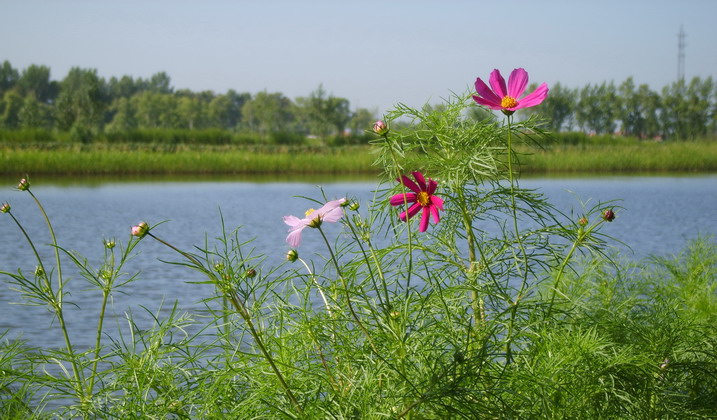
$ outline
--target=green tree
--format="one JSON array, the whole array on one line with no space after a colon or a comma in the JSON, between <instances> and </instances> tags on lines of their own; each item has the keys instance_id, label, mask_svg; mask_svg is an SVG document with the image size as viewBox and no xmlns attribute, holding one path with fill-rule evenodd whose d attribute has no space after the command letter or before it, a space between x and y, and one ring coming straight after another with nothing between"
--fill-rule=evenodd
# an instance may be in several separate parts
<instances>
[{"instance_id":1,"label":"green tree","mask_svg":"<svg viewBox=\"0 0 717 420\"><path fill-rule=\"evenodd\" d=\"M262 135L266 135L273 132L280 132L285 131L292 121L293 117L291 111L292 102L281 93L268 93L264 91L256 94L254 98L246 102L242 108L242 120L247 127L252 131L256 131Z\"/></svg>"},{"instance_id":2,"label":"green tree","mask_svg":"<svg viewBox=\"0 0 717 420\"><path fill-rule=\"evenodd\" d=\"M233 90L229 90L225 95L218 95L212 99L208 106L208 114L209 124L214 127L233 130L236 129L241 121L242 113L242 108L245 103L251 99L251 95L248 93L239 94Z\"/></svg>"},{"instance_id":3,"label":"green tree","mask_svg":"<svg viewBox=\"0 0 717 420\"><path fill-rule=\"evenodd\" d=\"M169 76L166 72L159 72L151 76L147 83L147 90L156 93L169 94L173 92L173 89L171 85L171 80Z\"/></svg>"},{"instance_id":4,"label":"green tree","mask_svg":"<svg viewBox=\"0 0 717 420\"><path fill-rule=\"evenodd\" d=\"M19 74L17 70L13 68L9 61L5 60L0 67L0 97L3 97L5 94L7 92L15 87L19 78Z\"/></svg>"},{"instance_id":5,"label":"green tree","mask_svg":"<svg viewBox=\"0 0 717 420\"><path fill-rule=\"evenodd\" d=\"M205 128L208 124L208 118L207 111L208 105L199 97L192 95L190 96L183 96L178 99L177 108L177 112L180 122L182 128L193 129L198 129Z\"/></svg>"},{"instance_id":6,"label":"green tree","mask_svg":"<svg viewBox=\"0 0 717 420\"><path fill-rule=\"evenodd\" d=\"M34 95L35 99L44 103L54 100L57 96L59 88L58 83L50 80L50 69L45 66L32 65L24 69L19 79L17 84L20 89L21 94L24 96Z\"/></svg>"},{"instance_id":7,"label":"green tree","mask_svg":"<svg viewBox=\"0 0 717 420\"><path fill-rule=\"evenodd\" d=\"M136 111L136 117L139 128L179 128L181 124L177 110L178 102L175 96L170 94L166 94L149 91L145 91L141 93L133 96L130 101L132 106Z\"/></svg>"},{"instance_id":8,"label":"green tree","mask_svg":"<svg viewBox=\"0 0 717 420\"><path fill-rule=\"evenodd\" d=\"M377 119L377 111L372 111L368 109L364 108L358 108L352 115L351 119L349 122L348 126L352 133L353 134L359 136L372 129L373 124Z\"/></svg>"},{"instance_id":9,"label":"green tree","mask_svg":"<svg viewBox=\"0 0 717 420\"><path fill-rule=\"evenodd\" d=\"M305 123L311 133L321 137L326 137L332 134L340 134L344 132L347 125L351 119L350 103L347 99L336 97L332 95L328 95L322 85L321 85L307 97L301 97L296 100L298 113Z\"/></svg>"},{"instance_id":10,"label":"green tree","mask_svg":"<svg viewBox=\"0 0 717 420\"><path fill-rule=\"evenodd\" d=\"M620 104L616 89L612 82L608 83L603 82L601 85L588 85L580 90L575 116L578 124L584 131L600 134L613 133L617 127L617 117L620 111Z\"/></svg>"},{"instance_id":11,"label":"green tree","mask_svg":"<svg viewBox=\"0 0 717 420\"><path fill-rule=\"evenodd\" d=\"M69 130L75 127L79 129L92 131L98 129L102 122L105 108L102 85L103 84L95 69L82 69L74 66L60 84L60 93L56 102L55 113L58 126L61 130Z\"/></svg>"},{"instance_id":12,"label":"green tree","mask_svg":"<svg viewBox=\"0 0 717 420\"><path fill-rule=\"evenodd\" d=\"M23 103L18 115L19 124L21 128L48 128L52 120L50 107L46 104L38 100L32 92L24 98Z\"/></svg>"},{"instance_id":13,"label":"green tree","mask_svg":"<svg viewBox=\"0 0 717 420\"><path fill-rule=\"evenodd\" d=\"M113 117L111 121L106 127L106 131L111 132L123 132L136 129L138 125L136 116L136 112L130 99L125 97L120 97L113 102L110 108L113 114Z\"/></svg>"},{"instance_id":14,"label":"green tree","mask_svg":"<svg viewBox=\"0 0 717 420\"><path fill-rule=\"evenodd\" d=\"M527 111L535 113L547 119L547 129L554 132L559 132L565 130L571 130L573 127L573 122L577 100L577 90L568 88L562 85L558 82L550 87L549 95L539 107L526 108ZM535 85L533 85L527 90L531 91L535 89Z\"/></svg>"},{"instance_id":15,"label":"green tree","mask_svg":"<svg viewBox=\"0 0 717 420\"><path fill-rule=\"evenodd\" d=\"M0 127L7 129L15 129L19 127L20 121L19 116L24 102L22 96L18 93L17 89L11 89L13 90L6 91L0 103Z\"/></svg>"}]
</instances>

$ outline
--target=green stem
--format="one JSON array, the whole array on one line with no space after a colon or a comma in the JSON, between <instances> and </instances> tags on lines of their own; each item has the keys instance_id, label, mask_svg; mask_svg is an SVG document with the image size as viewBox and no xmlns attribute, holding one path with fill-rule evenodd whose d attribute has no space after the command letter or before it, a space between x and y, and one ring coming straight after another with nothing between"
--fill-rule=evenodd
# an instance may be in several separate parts
<instances>
[{"instance_id":1,"label":"green stem","mask_svg":"<svg viewBox=\"0 0 717 420\"><path fill-rule=\"evenodd\" d=\"M549 319L550 315L551 315L558 288L566 267L581 242L597 227L604 222L604 220L600 220L586 230L579 233L576 239L573 243L569 251L559 267L552 293L547 313L544 319Z\"/></svg>"},{"instance_id":2,"label":"green stem","mask_svg":"<svg viewBox=\"0 0 717 420\"><path fill-rule=\"evenodd\" d=\"M325 234L319 225L317 229L320 233L327 247L337 272L338 277L342 282L349 310L354 320L365 335L374 351L376 351L376 348L368 331L360 320L354 308L352 303L347 280L345 278L342 274L341 270L336 257Z\"/></svg>"},{"instance_id":3,"label":"green stem","mask_svg":"<svg viewBox=\"0 0 717 420\"><path fill-rule=\"evenodd\" d=\"M511 316L509 322L506 346L506 364L511 363L512 355L512 335L514 324L519 302L527 285L528 269L527 253L524 246L518 225L517 209L515 195L515 191L516 181L514 177L512 162L513 158L512 139L512 115L506 116L508 129L507 138L507 149L508 154L507 159L510 188L511 206L513 225L517 243L520 250L522 261L516 261L516 267L520 272L522 268L522 282L516 299L512 304Z\"/></svg>"},{"instance_id":4,"label":"green stem","mask_svg":"<svg viewBox=\"0 0 717 420\"><path fill-rule=\"evenodd\" d=\"M41 212L46 222L51 237L55 255L57 269L58 287L58 291L55 295L54 307L63 335L65 343L71 362L78 392L78 399L83 400L84 394L82 385L84 381L82 376L82 372L79 368L64 318L62 305L63 301L63 297L64 282L62 272L59 250L55 233L48 215L40 202L29 188L27 191L33 199Z\"/></svg>"},{"instance_id":5,"label":"green stem","mask_svg":"<svg viewBox=\"0 0 717 420\"><path fill-rule=\"evenodd\" d=\"M241 300L235 296L233 292L228 293L224 290L223 295L227 297L244 321L249 329L252 336L259 347L262 354L269 364L279 381L287 396L297 411L303 414L303 411L301 407L287 383L283 375L276 364L273 358L269 353L251 319L249 312ZM152 234L148 230L147 235L153 238L186 258L195 264L199 270L203 271L216 284L220 284L213 272L204 267L197 258L190 254L183 251Z\"/></svg>"}]
</instances>

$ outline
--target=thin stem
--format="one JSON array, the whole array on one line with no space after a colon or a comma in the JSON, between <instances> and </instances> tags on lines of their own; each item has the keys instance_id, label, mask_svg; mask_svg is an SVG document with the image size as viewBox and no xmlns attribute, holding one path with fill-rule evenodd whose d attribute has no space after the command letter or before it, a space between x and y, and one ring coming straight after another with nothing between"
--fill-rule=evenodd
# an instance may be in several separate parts
<instances>
[{"instance_id":1,"label":"thin stem","mask_svg":"<svg viewBox=\"0 0 717 420\"><path fill-rule=\"evenodd\" d=\"M77 389L82 390L82 383L84 382L81 369L78 366L73 348L64 318L62 305L64 294L63 290L64 286L60 256L56 236L50 220L44 208L37 197L33 194L31 190L27 188L27 191L33 199L41 212L46 222L51 237L55 255L57 271L58 285L58 290L55 295L54 302L55 311L57 316L69 356L70 357L74 376L77 383ZM83 391L77 396L83 401ZM49 277L45 279L49 282Z\"/></svg>"},{"instance_id":2,"label":"thin stem","mask_svg":"<svg viewBox=\"0 0 717 420\"><path fill-rule=\"evenodd\" d=\"M566 267L579 245L597 227L604 222L604 220L600 220L586 230L579 232L568 253L559 267L554 286L551 295L550 303L548 309L545 319L549 319L550 315L551 315L558 288Z\"/></svg>"},{"instance_id":3,"label":"thin stem","mask_svg":"<svg viewBox=\"0 0 717 420\"><path fill-rule=\"evenodd\" d=\"M370 264L367 265L372 282L377 292L377 296L381 305L386 312L390 311L387 305L390 301L389 294L384 274L374 248L369 238L365 238L373 261L376 267L376 270L381 281L382 287L385 297L382 299L378 286L375 281L375 277ZM348 217L346 223L350 229L354 238L360 249L362 254L367 261L368 257L360 239L354 227L349 218Z\"/></svg>"},{"instance_id":4,"label":"thin stem","mask_svg":"<svg viewBox=\"0 0 717 420\"><path fill-rule=\"evenodd\" d=\"M329 316L333 317L332 311L330 306L321 286L313 273L307 264L303 259L299 258L297 259L303 264L310 276L313 282L316 286L322 299L324 303Z\"/></svg>"},{"instance_id":5,"label":"thin stem","mask_svg":"<svg viewBox=\"0 0 717 420\"><path fill-rule=\"evenodd\" d=\"M342 274L341 270L336 257L325 234L319 225L317 229L320 233L327 247L337 272L337 273L343 284L349 310L354 320L365 335L374 351L376 351L376 348L368 331L360 320L354 308L352 303L347 280L345 278Z\"/></svg>"},{"instance_id":6,"label":"thin stem","mask_svg":"<svg viewBox=\"0 0 717 420\"><path fill-rule=\"evenodd\" d=\"M227 297L244 321L249 329L250 333L256 342L262 354L270 365L291 403L299 413L303 413L303 411L281 372L278 368L273 358L269 353L261 338L261 336L251 320L249 312L243 303L233 292L223 291L223 295ZM152 234L148 230L147 235L175 251L195 264L199 270L205 273L215 284L220 284L213 272L204 267L198 259L192 255L183 251Z\"/></svg>"}]
</instances>

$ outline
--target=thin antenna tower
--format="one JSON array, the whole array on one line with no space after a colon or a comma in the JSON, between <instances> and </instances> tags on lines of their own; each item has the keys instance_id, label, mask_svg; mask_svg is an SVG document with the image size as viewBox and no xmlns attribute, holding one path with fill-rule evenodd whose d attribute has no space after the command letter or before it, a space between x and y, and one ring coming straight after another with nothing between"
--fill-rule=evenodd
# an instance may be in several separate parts
<instances>
[{"instance_id":1,"label":"thin antenna tower","mask_svg":"<svg viewBox=\"0 0 717 420\"><path fill-rule=\"evenodd\" d=\"M686 36L682 26L681 25L680 30L678 37L678 66L677 73L678 81L683 81L685 77L685 68L684 64L685 56L685 38Z\"/></svg>"}]
</instances>

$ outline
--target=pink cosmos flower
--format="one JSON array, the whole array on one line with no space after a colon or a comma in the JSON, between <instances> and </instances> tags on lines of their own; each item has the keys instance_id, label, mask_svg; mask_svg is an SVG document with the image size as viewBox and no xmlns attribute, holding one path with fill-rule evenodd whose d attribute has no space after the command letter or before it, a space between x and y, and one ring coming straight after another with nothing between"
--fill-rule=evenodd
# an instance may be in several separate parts
<instances>
[{"instance_id":1,"label":"pink cosmos flower","mask_svg":"<svg viewBox=\"0 0 717 420\"><path fill-rule=\"evenodd\" d=\"M486 106L494 110L500 110L507 115L510 115L518 109L535 106L544 101L547 96L549 90L546 83L541 84L535 91L520 99L528 84L528 73L522 68L518 68L513 70L509 78L506 90L506 83L499 70L495 69L491 72L489 82L492 89L485 84L479 77L474 84L478 95L473 95L473 98L478 104Z\"/></svg>"},{"instance_id":2,"label":"pink cosmos flower","mask_svg":"<svg viewBox=\"0 0 717 420\"><path fill-rule=\"evenodd\" d=\"M322 222L337 222L344 214L342 204L346 202L346 197L328 202L318 210L310 209L305 213L305 218L301 219L292 215L284 216L284 222L290 226L286 240L293 248L297 248L301 241L301 232L307 227L318 228Z\"/></svg>"},{"instance_id":3,"label":"pink cosmos flower","mask_svg":"<svg viewBox=\"0 0 717 420\"><path fill-rule=\"evenodd\" d=\"M404 205L406 203L412 204L407 211L402 212L399 217L403 222L417 214L423 208L423 212L419 227L419 232L424 232L427 230L430 215L432 214L434 223L440 222L439 210L443 210L443 200L434 195L437 186L437 182L429 178L427 183L421 172L411 172L417 182L413 181L403 174L400 182L414 192L410 193L403 193L395 195L390 198L390 204L394 206Z\"/></svg>"}]
</instances>

